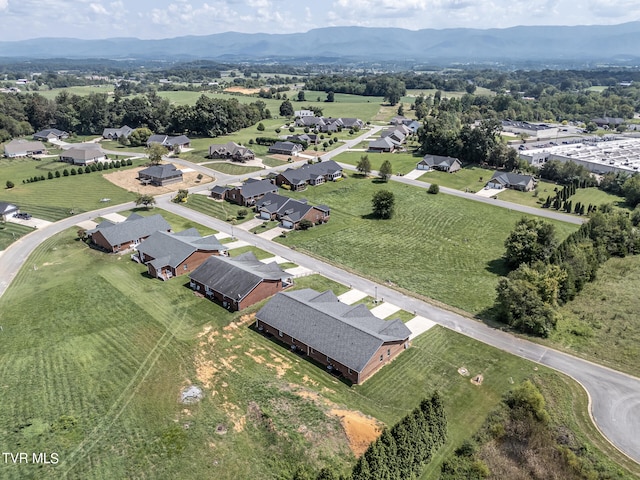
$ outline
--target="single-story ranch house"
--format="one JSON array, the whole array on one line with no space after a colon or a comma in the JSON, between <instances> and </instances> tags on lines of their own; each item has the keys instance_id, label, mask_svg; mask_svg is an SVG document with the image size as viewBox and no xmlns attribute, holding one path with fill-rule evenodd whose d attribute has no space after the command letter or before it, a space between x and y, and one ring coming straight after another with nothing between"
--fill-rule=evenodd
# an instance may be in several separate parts
<instances>
[{"instance_id":1,"label":"single-story ranch house","mask_svg":"<svg viewBox=\"0 0 640 480\"><path fill-rule=\"evenodd\" d=\"M387 153L393 152L397 148L401 148L401 143L395 140L392 137L388 136L376 140L370 141L368 147L368 151L374 152Z\"/></svg>"},{"instance_id":2,"label":"single-story ranch house","mask_svg":"<svg viewBox=\"0 0 640 480\"><path fill-rule=\"evenodd\" d=\"M145 185L150 184L156 186L163 186L183 181L183 172L177 169L174 164L164 164L162 165L154 165L144 169L138 173L138 179Z\"/></svg>"},{"instance_id":3,"label":"single-story ranch house","mask_svg":"<svg viewBox=\"0 0 640 480\"><path fill-rule=\"evenodd\" d=\"M0 202L0 219L4 221L9 217L16 213L18 213L19 209L16 205L6 202Z\"/></svg>"},{"instance_id":4,"label":"single-story ranch house","mask_svg":"<svg viewBox=\"0 0 640 480\"><path fill-rule=\"evenodd\" d=\"M453 173L461 169L462 165L460 161L456 158L446 156L430 155L425 155L422 160L418 162L416 168L419 170L427 170L425 171L436 170L451 173Z\"/></svg>"},{"instance_id":5,"label":"single-story ranch house","mask_svg":"<svg viewBox=\"0 0 640 480\"><path fill-rule=\"evenodd\" d=\"M274 193L278 191L278 187L270 180L266 179L261 180L255 179L248 179L245 183L240 186L234 187L229 187L224 193L224 198L234 203L244 206L250 206L255 204L257 200L258 200L268 193Z\"/></svg>"},{"instance_id":6,"label":"single-story ranch house","mask_svg":"<svg viewBox=\"0 0 640 480\"><path fill-rule=\"evenodd\" d=\"M147 141L147 147L148 147L155 143L161 144L169 150L175 152L179 152L186 148L190 148L190 139L184 135L170 137L172 136L161 134L154 134L156 135L151 135Z\"/></svg>"},{"instance_id":7,"label":"single-story ranch house","mask_svg":"<svg viewBox=\"0 0 640 480\"><path fill-rule=\"evenodd\" d=\"M227 159L243 163L255 159L255 153L250 149L231 141L224 144L213 144L209 146L209 157L213 159Z\"/></svg>"},{"instance_id":8,"label":"single-story ranch house","mask_svg":"<svg viewBox=\"0 0 640 480\"><path fill-rule=\"evenodd\" d=\"M106 220L100 223L95 229L86 231L93 244L100 247L105 250L113 253L127 250L138 246L141 242L152 234L157 231L162 231L171 232L171 227L160 214L145 217L132 213L124 222L116 223Z\"/></svg>"},{"instance_id":9,"label":"single-story ranch house","mask_svg":"<svg viewBox=\"0 0 640 480\"><path fill-rule=\"evenodd\" d=\"M85 166L96 163L108 161L108 159L101 146L95 143L82 143L78 144L74 144L69 148L61 153L59 156L60 161L69 163L75 165Z\"/></svg>"},{"instance_id":10,"label":"single-story ranch house","mask_svg":"<svg viewBox=\"0 0 640 480\"><path fill-rule=\"evenodd\" d=\"M297 169L290 168L279 174L276 178L276 183L278 186L287 185L293 191L305 189L307 185L319 185L328 181L334 181L342 177L342 168L339 164L332 160L304 165Z\"/></svg>"},{"instance_id":11,"label":"single-story ranch house","mask_svg":"<svg viewBox=\"0 0 640 480\"><path fill-rule=\"evenodd\" d=\"M525 175L508 172L499 172L497 170L487 184L487 187L497 189L510 188L527 192L535 188L535 180L533 176L529 175Z\"/></svg>"},{"instance_id":12,"label":"single-story ranch house","mask_svg":"<svg viewBox=\"0 0 640 480\"><path fill-rule=\"evenodd\" d=\"M269 147L268 153L276 154L280 154L292 156L297 156L303 151L303 147L299 144L286 141L283 142L279 141Z\"/></svg>"},{"instance_id":13,"label":"single-story ranch house","mask_svg":"<svg viewBox=\"0 0 640 480\"><path fill-rule=\"evenodd\" d=\"M105 128L102 135L103 139L116 140L122 137L126 138L135 130L128 126L125 125L119 128Z\"/></svg>"},{"instance_id":14,"label":"single-story ranch house","mask_svg":"<svg viewBox=\"0 0 640 480\"><path fill-rule=\"evenodd\" d=\"M266 264L259 261L252 252L247 252L236 257L220 256L211 256L189 275L191 288L232 311L238 311L269 297L291 285L293 279L274 262Z\"/></svg>"},{"instance_id":15,"label":"single-story ranch house","mask_svg":"<svg viewBox=\"0 0 640 480\"><path fill-rule=\"evenodd\" d=\"M330 215L330 208L325 205L312 206L303 201L296 200L274 193L268 193L256 203L256 211L261 219L270 220L276 220L280 222L284 228L298 229L301 221L305 219L315 224L319 224L328 222Z\"/></svg>"},{"instance_id":16,"label":"single-story ranch house","mask_svg":"<svg viewBox=\"0 0 640 480\"><path fill-rule=\"evenodd\" d=\"M323 365L329 370L340 374L353 383L360 384L370 377L383 366L387 364L409 346L410 329L398 319L387 321L378 319L362 304L351 306L343 303L329 290L321 293L311 289L300 290L279 293L267 303L256 315L256 328L260 331L274 336L280 341L301 352Z\"/></svg>"},{"instance_id":17,"label":"single-story ranch house","mask_svg":"<svg viewBox=\"0 0 640 480\"><path fill-rule=\"evenodd\" d=\"M213 234L203 238L194 227L174 234L166 231L157 231L141 242L137 249L136 259L147 266L150 276L164 280L191 272L201 265L210 255L227 255L228 248L222 245Z\"/></svg>"},{"instance_id":18,"label":"single-story ranch house","mask_svg":"<svg viewBox=\"0 0 640 480\"><path fill-rule=\"evenodd\" d=\"M50 129L45 129L35 133L33 136L33 140L49 141L54 139L61 140L69 137L69 133L58 129L52 128Z\"/></svg>"},{"instance_id":19,"label":"single-story ranch house","mask_svg":"<svg viewBox=\"0 0 640 480\"><path fill-rule=\"evenodd\" d=\"M37 154L42 154L46 153L46 148L41 141L30 141L19 139L14 139L4 145L4 155L8 158L25 157Z\"/></svg>"}]
</instances>

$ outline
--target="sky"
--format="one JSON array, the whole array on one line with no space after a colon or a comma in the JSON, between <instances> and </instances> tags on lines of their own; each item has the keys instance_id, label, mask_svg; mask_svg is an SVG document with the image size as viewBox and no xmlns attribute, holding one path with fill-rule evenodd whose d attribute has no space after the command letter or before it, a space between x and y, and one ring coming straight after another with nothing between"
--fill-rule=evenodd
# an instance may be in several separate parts
<instances>
[{"instance_id":1,"label":"sky","mask_svg":"<svg viewBox=\"0 0 640 480\"><path fill-rule=\"evenodd\" d=\"M635 0L286 0L125 0L0 0L0 40L6 41L45 37L64 37L86 39L122 37L135 37L143 39L169 38L187 35L206 35L231 31L247 33L283 33L304 32L314 28L334 26L396 27L414 30L428 28L504 28L521 25L610 25L640 20L640 1Z\"/></svg>"}]
</instances>

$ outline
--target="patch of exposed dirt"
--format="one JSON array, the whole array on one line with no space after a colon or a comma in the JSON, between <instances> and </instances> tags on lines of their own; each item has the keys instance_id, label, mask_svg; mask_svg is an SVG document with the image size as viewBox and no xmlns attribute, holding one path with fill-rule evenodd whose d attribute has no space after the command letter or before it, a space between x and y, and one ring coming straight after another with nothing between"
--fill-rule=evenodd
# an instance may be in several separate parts
<instances>
[{"instance_id":1,"label":"patch of exposed dirt","mask_svg":"<svg viewBox=\"0 0 640 480\"><path fill-rule=\"evenodd\" d=\"M240 93L246 95L251 95L259 93L260 89L261 88L248 88L237 86L232 86L234 87L229 87L224 89L223 91L225 92L234 93Z\"/></svg>"},{"instance_id":2,"label":"patch of exposed dirt","mask_svg":"<svg viewBox=\"0 0 640 480\"><path fill-rule=\"evenodd\" d=\"M356 458L363 454L372 442L376 440L382 431L382 426L376 419L364 415L360 412L356 411L339 409L333 409L329 412L340 419L343 428L348 439L350 447Z\"/></svg>"},{"instance_id":3,"label":"patch of exposed dirt","mask_svg":"<svg viewBox=\"0 0 640 480\"><path fill-rule=\"evenodd\" d=\"M459 374L466 377L467 376L469 376L469 374L468 370L464 367L461 367L457 370Z\"/></svg>"},{"instance_id":4,"label":"patch of exposed dirt","mask_svg":"<svg viewBox=\"0 0 640 480\"><path fill-rule=\"evenodd\" d=\"M166 193L174 192L180 189L186 189L201 184L210 182L214 180L212 177L204 175L201 180L196 179L199 172L194 171L183 173L183 182L175 183L163 187L159 187L148 185L143 185L137 180L138 172L146 167L139 167L120 171L116 171L102 175L108 180L116 185L129 191L144 194L156 195Z\"/></svg>"},{"instance_id":5,"label":"patch of exposed dirt","mask_svg":"<svg viewBox=\"0 0 640 480\"><path fill-rule=\"evenodd\" d=\"M228 325L222 329L226 331L235 330L242 326L244 326L251 323L255 320L255 313L250 314L241 316L238 322L232 322Z\"/></svg>"},{"instance_id":6,"label":"patch of exposed dirt","mask_svg":"<svg viewBox=\"0 0 640 480\"><path fill-rule=\"evenodd\" d=\"M277 374L278 378L282 378L286 374L287 370L291 369L292 365L288 362L286 362L284 358L280 356L270 352L271 359L276 363L267 363L266 366L275 370Z\"/></svg>"},{"instance_id":7,"label":"patch of exposed dirt","mask_svg":"<svg viewBox=\"0 0 640 480\"><path fill-rule=\"evenodd\" d=\"M483 375L481 374L479 374L475 376L470 380L472 384L479 386L481 385L484 379Z\"/></svg>"},{"instance_id":8,"label":"patch of exposed dirt","mask_svg":"<svg viewBox=\"0 0 640 480\"><path fill-rule=\"evenodd\" d=\"M280 154L274 154L267 156L270 158L281 161L284 163L287 163L289 158L292 158L292 161L301 160L303 159L301 158L295 157L291 156L291 157L286 155Z\"/></svg>"}]
</instances>

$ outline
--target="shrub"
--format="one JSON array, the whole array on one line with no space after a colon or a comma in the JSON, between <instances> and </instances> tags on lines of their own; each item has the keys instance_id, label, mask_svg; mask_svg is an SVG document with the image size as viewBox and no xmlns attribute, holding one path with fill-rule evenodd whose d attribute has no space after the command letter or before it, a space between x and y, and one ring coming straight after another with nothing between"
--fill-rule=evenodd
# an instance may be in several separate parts
<instances>
[{"instance_id":1,"label":"shrub","mask_svg":"<svg viewBox=\"0 0 640 480\"><path fill-rule=\"evenodd\" d=\"M430 194L438 194L439 192L439 185L434 183L430 185L427 191Z\"/></svg>"},{"instance_id":2,"label":"shrub","mask_svg":"<svg viewBox=\"0 0 640 480\"><path fill-rule=\"evenodd\" d=\"M237 218L245 218L248 214L249 213L247 209L246 208L242 208L237 210Z\"/></svg>"},{"instance_id":3,"label":"shrub","mask_svg":"<svg viewBox=\"0 0 640 480\"><path fill-rule=\"evenodd\" d=\"M133 161L131 159L127 159L126 164L127 166L131 166L133 165Z\"/></svg>"},{"instance_id":4,"label":"shrub","mask_svg":"<svg viewBox=\"0 0 640 480\"><path fill-rule=\"evenodd\" d=\"M79 167L77 170L77 174L80 175L84 173L83 169Z\"/></svg>"},{"instance_id":5,"label":"shrub","mask_svg":"<svg viewBox=\"0 0 640 480\"><path fill-rule=\"evenodd\" d=\"M49 170L47 177L49 179L53 179L54 177L52 172L50 171Z\"/></svg>"},{"instance_id":6,"label":"shrub","mask_svg":"<svg viewBox=\"0 0 640 480\"><path fill-rule=\"evenodd\" d=\"M302 230L307 230L313 226L313 224L310 220L306 219L302 219L299 223L299 228Z\"/></svg>"},{"instance_id":7,"label":"shrub","mask_svg":"<svg viewBox=\"0 0 640 480\"><path fill-rule=\"evenodd\" d=\"M64 169L62 175L65 177L69 176L69 171L66 169Z\"/></svg>"},{"instance_id":8,"label":"shrub","mask_svg":"<svg viewBox=\"0 0 640 480\"><path fill-rule=\"evenodd\" d=\"M265 129L265 127L263 123L261 121L259 124L258 122L257 129L259 131L264 131Z\"/></svg>"},{"instance_id":9,"label":"shrub","mask_svg":"<svg viewBox=\"0 0 640 480\"><path fill-rule=\"evenodd\" d=\"M91 173L91 168L88 166L86 166L84 170L84 173Z\"/></svg>"},{"instance_id":10,"label":"shrub","mask_svg":"<svg viewBox=\"0 0 640 480\"><path fill-rule=\"evenodd\" d=\"M60 171L58 170L55 171L55 176L56 178L60 178L61 176Z\"/></svg>"},{"instance_id":11,"label":"shrub","mask_svg":"<svg viewBox=\"0 0 640 480\"><path fill-rule=\"evenodd\" d=\"M293 133L294 131L295 133L295 129L292 125L290 128L289 126L289 132Z\"/></svg>"},{"instance_id":12,"label":"shrub","mask_svg":"<svg viewBox=\"0 0 640 480\"><path fill-rule=\"evenodd\" d=\"M6 182L6 188L9 189L14 188L15 184L12 181L8 180Z\"/></svg>"}]
</instances>

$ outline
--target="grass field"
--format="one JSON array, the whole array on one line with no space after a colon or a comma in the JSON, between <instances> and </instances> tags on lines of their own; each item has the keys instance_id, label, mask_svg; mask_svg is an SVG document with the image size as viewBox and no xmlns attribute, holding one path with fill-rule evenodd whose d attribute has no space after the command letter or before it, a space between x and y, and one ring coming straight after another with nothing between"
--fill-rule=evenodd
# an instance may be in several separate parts
<instances>
[{"instance_id":1,"label":"grass field","mask_svg":"<svg viewBox=\"0 0 640 480\"><path fill-rule=\"evenodd\" d=\"M219 172L231 175L242 175L252 173L257 171L264 170L260 167L251 166L247 166L240 164L235 163L219 162L212 163L207 163L206 166L210 168Z\"/></svg>"},{"instance_id":2,"label":"grass field","mask_svg":"<svg viewBox=\"0 0 640 480\"><path fill-rule=\"evenodd\" d=\"M233 203L225 201L215 201L208 196L197 194L193 194L188 197L188 201L184 205L184 206L213 217L226 221L232 221L236 223L242 223L253 218L250 208L242 207ZM248 211L249 214L244 217L238 217L238 211L243 209Z\"/></svg>"},{"instance_id":3,"label":"grass field","mask_svg":"<svg viewBox=\"0 0 640 480\"><path fill-rule=\"evenodd\" d=\"M538 197L534 196L534 192L522 192L510 189L507 189L498 195L498 199L529 206L540 206L546 199L548 195L553 198L555 194L554 189L558 187L556 184L549 182L538 182ZM595 187L581 189L577 189L576 194L570 197L574 206L578 201L586 205L591 204L595 205L610 204L620 208L628 209L624 198L603 191Z\"/></svg>"},{"instance_id":4,"label":"grass field","mask_svg":"<svg viewBox=\"0 0 640 480\"><path fill-rule=\"evenodd\" d=\"M20 469L0 463L0 476L10 480L27 477L85 479L155 478L288 479L299 465L317 470L328 464L345 471L354 463L337 418L328 414L332 407L359 411L389 425L397 421L436 388L442 394L449 419L449 440L422 478L436 478L440 461L474 431L511 385L533 375L560 383L556 390L569 416L580 417L574 406L585 407L586 397L572 382L534 365L437 326L413 342L413 346L364 384L351 388L294 353L246 327L251 323L248 313L231 314L206 299L196 297L181 278L162 283L144 275L145 267L120 256L102 254L75 240L75 231L66 231L44 242L26 262L38 268L23 268L0 301L4 346L0 354L3 400L0 404L0 429L7 451L57 452L61 462L55 466L23 465ZM205 396L199 404L183 405L178 402L181 390L192 383L202 387ZM460 365L486 378L480 388L456 372ZM328 285L310 277L299 280L322 290ZM38 285L38 295L34 302L33 285Z\"/></svg>"},{"instance_id":5,"label":"grass field","mask_svg":"<svg viewBox=\"0 0 640 480\"><path fill-rule=\"evenodd\" d=\"M329 260L382 282L390 282L397 286L478 315L493 304L498 276L506 273L502 258L505 239L522 214L480 203L445 195L429 195L425 190L390 182L382 185L374 180L352 177L342 182L324 184L295 194L296 198L305 197L312 204L326 204L332 208L330 223L305 231L297 231L278 241ZM373 192L386 188L395 194L397 212L393 219L385 221L370 218ZM555 222L559 237L563 238L578 227L560 222Z\"/></svg>"},{"instance_id":6,"label":"grass field","mask_svg":"<svg viewBox=\"0 0 640 480\"><path fill-rule=\"evenodd\" d=\"M106 85L86 86L78 86L62 88L56 88L48 90L44 89L39 90L37 93L48 99L53 99L61 92L83 96L88 95L91 93L106 93L113 92L114 87L111 83Z\"/></svg>"},{"instance_id":7,"label":"grass field","mask_svg":"<svg viewBox=\"0 0 640 480\"><path fill-rule=\"evenodd\" d=\"M93 172L88 174L57 178L26 184L14 182L16 186L12 189L8 190L4 188L0 189L0 200L15 204L23 211L27 212L38 218L51 221L56 221L75 213L80 213L109 206L99 200L109 198L111 204L125 203L135 199L135 195L116 186L104 178L100 172ZM0 165L1 180L3 184L7 181L3 180L5 173ZM42 170L36 170L35 165L27 166L42 175Z\"/></svg>"},{"instance_id":8,"label":"grass field","mask_svg":"<svg viewBox=\"0 0 640 480\"><path fill-rule=\"evenodd\" d=\"M389 160L393 167L393 174L400 173L405 174L413 170L418 162L420 161L420 157L413 156L411 153L382 153L356 152L348 151L338 155L333 159L336 161L349 164L356 166L362 156L367 155L370 161L372 170L379 170L381 165L385 160Z\"/></svg>"},{"instance_id":9,"label":"grass field","mask_svg":"<svg viewBox=\"0 0 640 480\"><path fill-rule=\"evenodd\" d=\"M21 237L35 230L31 227L22 225L16 223L8 222L0 222L0 251L4 250L12 243L17 240Z\"/></svg>"},{"instance_id":10,"label":"grass field","mask_svg":"<svg viewBox=\"0 0 640 480\"><path fill-rule=\"evenodd\" d=\"M426 173L419 177L419 180L429 183L435 183L441 186L464 191L476 192L484 187L493 174L494 170L484 169L477 166L466 166L454 173L450 173L438 171L431 171Z\"/></svg>"}]
</instances>

